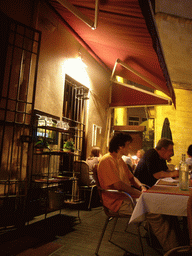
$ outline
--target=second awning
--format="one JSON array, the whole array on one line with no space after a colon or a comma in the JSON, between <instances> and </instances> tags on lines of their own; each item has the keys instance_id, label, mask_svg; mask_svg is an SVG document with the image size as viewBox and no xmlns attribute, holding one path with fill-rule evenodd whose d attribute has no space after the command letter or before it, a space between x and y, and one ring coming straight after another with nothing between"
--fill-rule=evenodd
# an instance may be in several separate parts
<instances>
[{"instance_id":1,"label":"second awning","mask_svg":"<svg viewBox=\"0 0 192 256\"><path fill-rule=\"evenodd\" d=\"M128 85L116 82L112 84L111 95L111 100L110 107L118 107L139 106L145 106L166 105L171 105L172 103L173 102L169 99L158 95L152 92L141 89L131 85L130 86Z\"/></svg>"}]
</instances>

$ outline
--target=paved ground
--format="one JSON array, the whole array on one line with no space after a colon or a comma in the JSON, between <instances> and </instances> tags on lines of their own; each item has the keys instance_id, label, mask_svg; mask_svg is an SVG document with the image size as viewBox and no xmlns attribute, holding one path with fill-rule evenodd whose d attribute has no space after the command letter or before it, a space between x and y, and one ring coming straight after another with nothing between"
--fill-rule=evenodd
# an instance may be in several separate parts
<instances>
[{"instance_id":1,"label":"paved ground","mask_svg":"<svg viewBox=\"0 0 192 256\"><path fill-rule=\"evenodd\" d=\"M63 235L57 235L56 238L55 243L62 244L62 247L50 255L53 256L92 256L94 255L98 240L106 217L101 207L97 207L92 209L91 211L80 211L81 222L80 223L77 217L77 211L68 209L62 210L62 214L75 217L75 222L73 228L67 233ZM124 231L127 223L127 219L119 219L117 223L115 231L113 235L112 241L116 243L123 248L128 251L134 254L129 255L141 255L141 250L139 240L137 236L137 230L134 225L129 225L127 231ZM118 247L114 245L108 241L113 222L113 219L109 223L101 245L99 252L99 256L123 256L125 251ZM163 255L161 249L155 249L149 246L149 242L147 231L142 227L141 227L143 247L144 247L145 256L158 256ZM128 233L129 230L132 233Z\"/></svg>"}]
</instances>

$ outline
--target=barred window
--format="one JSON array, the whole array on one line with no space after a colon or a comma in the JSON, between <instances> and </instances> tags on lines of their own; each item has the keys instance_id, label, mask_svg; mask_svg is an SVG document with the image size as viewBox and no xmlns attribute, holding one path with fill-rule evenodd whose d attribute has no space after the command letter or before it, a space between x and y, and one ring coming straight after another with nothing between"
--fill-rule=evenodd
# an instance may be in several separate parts
<instances>
[{"instance_id":1,"label":"barred window","mask_svg":"<svg viewBox=\"0 0 192 256\"><path fill-rule=\"evenodd\" d=\"M63 115L63 121L69 123L70 128L68 134L67 132L63 134L63 141L67 140L72 138L74 140L75 144L75 152L78 156L79 160L80 159L84 158L85 152L85 145L85 123L87 111L87 102L89 89L83 85L73 79L67 75L66 75L64 91Z\"/></svg>"}]
</instances>

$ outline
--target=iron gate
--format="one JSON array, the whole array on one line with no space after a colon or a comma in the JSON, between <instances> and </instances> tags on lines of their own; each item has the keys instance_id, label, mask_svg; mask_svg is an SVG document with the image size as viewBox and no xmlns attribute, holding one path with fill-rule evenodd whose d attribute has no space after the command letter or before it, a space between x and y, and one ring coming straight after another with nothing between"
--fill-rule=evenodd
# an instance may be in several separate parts
<instances>
[{"instance_id":1,"label":"iron gate","mask_svg":"<svg viewBox=\"0 0 192 256\"><path fill-rule=\"evenodd\" d=\"M32 118L33 114L39 54L41 35L39 31L24 25L7 17L2 13L0 13L0 36L3 46L0 50L1 59L3 64L0 69L0 108L0 227L4 228L8 226L20 225L20 223L24 218L25 206L28 184L30 177L30 165L32 150Z\"/></svg>"}]
</instances>

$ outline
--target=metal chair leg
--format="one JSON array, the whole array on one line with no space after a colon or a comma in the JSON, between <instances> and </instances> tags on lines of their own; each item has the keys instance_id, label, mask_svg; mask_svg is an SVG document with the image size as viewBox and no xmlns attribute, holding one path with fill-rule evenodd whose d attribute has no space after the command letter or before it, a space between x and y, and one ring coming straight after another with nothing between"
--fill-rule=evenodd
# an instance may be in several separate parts
<instances>
[{"instance_id":1,"label":"metal chair leg","mask_svg":"<svg viewBox=\"0 0 192 256\"><path fill-rule=\"evenodd\" d=\"M128 220L125 227L124 231L126 232L128 227L129 222L129 218Z\"/></svg>"},{"instance_id":2,"label":"metal chair leg","mask_svg":"<svg viewBox=\"0 0 192 256\"><path fill-rule=\"evenodd\" d=\"M136 226L138 235L136 236L139 236L140 247L141 249L141 255L144 256L144 251L142 241L141 232L140 234L140 229L141 223L138 223ZM112 239L112 235L114 231L118 218L119 217L115 217L114 223L111 233L109 240L109 242L110 242L121 249L125 251L126 251L125 248L122 247L111 240ZM126 232L127 230L128 224L126 224L126 229L124 231ZM135 233L134 235L136 235Z\"/></svg>"},{"instance_id":3,"label":"metal chair leg","mask_svg":"<svg viewBox=\"0 0 192 256\"><path fill-rule=\"evenodd\" d=\"M150 228L149 222L147 220L147 230L149 238L149 243L152 248L152 241L151 232L152 232Z\"/></svg>"},{"instance_id":4,"label":"metal chair leg","mask_svg":"<svg viewBox=\"0 0 192 256\"><path fill-rule=\"evenodd\" d=\"M137 229L140 243L141 251L141 255L144 256L144 251L142 241L140 230L140 227L141 223L138 223L137 225Z\"/></svg>"},{"instance_id":5,"label":"metal chair leg","mask_svg":"<svg viewBox=\"0 0 192 256\"><path fill-rule=\"evenodd\" d=\"M106 229L109 221L109 217L107 217L103 228L102 231L101 235L100 236L99 240L95 253L95 255L98 255L98 253L102 240Z\"/></svg>"},{"instance_id":6,"label":"metal chair leg","mask_svg":"<svg viewBox=\"0 0 192 256\"><path fill-rule=\"evenodd\" d=\"M78 215L79 223L81 223L80 214L80 210L78 208Z\"/></svg>"},{"instance_id":7,"label":"metal chair leg","mask_svg":"<svg viewBox=\"0 0 192 256\"><path fill-rule=\"evenodd\" d=\"M91 210L91 202L92 198L93 190L94 187L91 188L91 189L89 201L88 208L88 210Z\"/></svg>"},{"instance_id":8,"label":"metal chair leg","mask_svg":"<svg viewBox=\"0 0 192 256\"><path fill-rule=\"evenodd\" d=\"M115 229L117 223L118 217L115 217L114 219L114 223L112 228L110 236L109 241L111 241L112 236Z\"/></svg>"}]
</instances>

